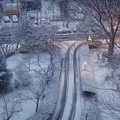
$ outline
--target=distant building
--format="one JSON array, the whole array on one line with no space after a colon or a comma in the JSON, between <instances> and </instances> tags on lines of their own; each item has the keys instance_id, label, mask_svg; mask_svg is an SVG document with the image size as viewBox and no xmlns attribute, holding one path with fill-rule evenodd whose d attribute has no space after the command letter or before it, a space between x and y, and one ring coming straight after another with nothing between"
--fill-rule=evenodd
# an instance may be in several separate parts
<instances>
[{"instance_id":1,"label":"distant building","mask_svg":"<svg viewBox=\"0 0 120 120\"><path fill-rule=\"evenodd\" d=\"M20 0L21 2L21 7L24 9L29 10L33 10L34 9L35 10L36 9L38 4L40 4L36 1L38 0ZM39 0L39 1L40 1L41 0Z\"/></svg>"},{"instance_id":2,"label":"distant building","mask_svg":"<svg viewBox=\"0 0 120 120\"><path fill-rule=\"evenodd\" d=\"M3 7L4 11L4 15L7 16L17 15L18 17L20 14L20 0L4 0L4 6Z\"/></svg>"}]
</instances>

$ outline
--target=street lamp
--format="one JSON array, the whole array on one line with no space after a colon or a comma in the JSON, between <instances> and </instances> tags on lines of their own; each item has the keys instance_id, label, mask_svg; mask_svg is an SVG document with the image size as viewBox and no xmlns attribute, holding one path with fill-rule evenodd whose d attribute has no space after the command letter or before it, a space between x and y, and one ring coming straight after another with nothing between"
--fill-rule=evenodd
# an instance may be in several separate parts
<instances>
[{"instance_id":1,"label":"street lamp","mask_svg":"<svg viewBox=\"0 0 120 120\"><path fill-rule=\"evenodd\" d=\"M25 44L24 40L22 40L21 44Z\"/></svg>"},{"instance_id":2,"label":"street lamp","mask_svg":"<svg viewBox=\"0 0 120 120\"><path fill-rule=\"evenodd\" d=\"M87 40L88 42L92 42L92 37L89 35Z\"/></svg>"},{"instance_id":3,"label":"street lamp","mask_svg":"<svg viewBox=\"0 0 120 120\"><path fill-rule=\"evenodd\" d=\"M85 61L84 66L84 70L86 70L87 64Z\"/></svg>"}]
</instances>

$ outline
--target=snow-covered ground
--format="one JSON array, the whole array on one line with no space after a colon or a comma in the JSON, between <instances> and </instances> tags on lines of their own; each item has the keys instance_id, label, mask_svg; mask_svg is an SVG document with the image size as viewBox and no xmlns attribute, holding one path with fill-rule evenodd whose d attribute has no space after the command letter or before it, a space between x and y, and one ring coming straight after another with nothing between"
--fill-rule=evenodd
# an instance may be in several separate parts
<instances>
[{"instance_id":1,"label":"snow-covered ground","mask_svg":"<svg viewBox=\"0 0 120 120\"><path fill-rule=\"evenodd\" d=\"M19 53L12 56L7 59L7 66L13 74L13 79L12 77L11 83L12 91L4 96L3 98L1 95L0 100L0 107L1 105L0 114L0 120L4 120L5 116L6 118L5 105L5 101L6 99L9 104L8 107L10 111L12 105L18 100L20 104L16 105L17 105L15 109L20 110L18 113L13 115L10 120L25 120L34 115L36 107L35 99L34 98L36 94L34 90L38 90L37 89L38 87L43 85L44 83L44 78L40 77L42 76L38 74L34 71L40 72L39 69L37 62L38 58L38 56L35 56L37 55L32 53L26 54L21 54ZM55 75L51 81L45 87L44 95L44 99L42 100L40 99L38 113L39 117L35 114L34 120L35 118L41 120L48 119L49 115L52 114L53 111L56 103L58 92L58 86L59 78L58 80L59 74L59 70L55 72ZM48 67L50 58L49 59L49 55L46 51L46 53L39 53L39 62L44 70ZM39 93L41 93L41 89L38 89L39 91ZM54 61L58 60L58 58L56 55L56 60ZM31 88L33 88L33 92L32 93ZM17 83L19 83L18 87L17 85L16 87ZM58 64L56 67L57 67L60 65ZM35 85L35 89L34 87Z\"/></svg>"},{"instance_id":2,"label":"snow-covered ground","mask_svg":"<svg viewBox=\"0 0 120 120\"><path fill-rule=\"evenodd\" d=\"M117 60L111 68L109 65L107 61L107 58L102 58L104 57L100 54L103 53L99 51L95 52L91 52L93 53L90 55L89 61L91 64L92 70L95 77L95 80L97 84L95 87L96 91L96 98L91 99L89 98L86 100L88 105L87 104L86 108L91 109L90 111L94 112L95 115L95 111L100 114L96 114L95 116L104 120L118 120L120 119L120 115L119 113L120 111L118 106L120 105L119 98L120 97L119 94L120 80L119 82L120 76L119 78L120 70L120 64L117 64L117 66L114 70L114 67L117 62ZM88 119L86 120L90 120L92 119L91 117L92 113L90 116L88 111L88 113ZM98 109L95 108L99 107L98 108Z\"/></svg>"},{"instance_id":3,"label":"snow-covered ground","mask_svg":"<svg viewBox=\"0 0 120 120\"><path fill-rule=\"evenodd\" d=\"M95 92L97 96L92 98L88 97L84 97L84 112L82 113L84 117L83 116L82 120L92 120L99 117L108 120L119 120L119 104L120 106L119 97L119 90L120 84L119 79L120 79L119 75L120 67L118 63L116 70L115 68L113 72L113 70L110 66L109 68L106 58L102 58L102 56L99 51L97 52L90 52L90 53L87 59L85 55L86 54L82 55L86 58L85 60L89 66L87 66L87 70L83 71L86 72L89 70L92 72L91 76L87 76L86 78L90 81L91 77L92 76L95 80L96 86L92 86L97 90ZM22 109L18 114L14 116L11 120L34 120L32 119L37 120L38 118L41 120L46 120L52 113L54 109L57 100L58 88L58 82L56 78L49 83L49 84L46 88L45 93L45 97L42 103L40 101L40 108L36 114L35 111L35 104L32 100L28 99L33 94L24 87L18 89L14 87L13 91L17 91L17 93L21 94L21 96L18 96L24 100L21 101ZM20 71L17 71L18 69L23 70L22 68L23 66L29 68L29 73L31 74L27 74L30 80L32 80L32 84L42 80L34 75L34 69L39 70L39 68L37 64L36 63L36 56L33 54L16 54L7 59L7 63L8 67L12 72L14 76L11 82L11 86L15 86L15 80L19 80L18 76ZM44 69L48 66L49 62L49 55L46 53L41 53L41 64ZM61 45L63 55L65 55L65 53L68 48L74 41L71 42L67 42L61 43L60 47ZM0 120L3 120L4 114L3 110L1 106L0 115ZM0 99L0 103L2 107L3 106L4 105L2 101L4 99ZM5 96L9 98L10 94L12 95L11 93ZM27 72L25 68L23 74L24 76L24 72ZM84 47L83 50L87 50ZM84 65L84 62L82 62L82 65ZM83 70L85 66L83 66L82 70ZM22 80L20 81L20 85Z\"/></svg>"}]
</instances>

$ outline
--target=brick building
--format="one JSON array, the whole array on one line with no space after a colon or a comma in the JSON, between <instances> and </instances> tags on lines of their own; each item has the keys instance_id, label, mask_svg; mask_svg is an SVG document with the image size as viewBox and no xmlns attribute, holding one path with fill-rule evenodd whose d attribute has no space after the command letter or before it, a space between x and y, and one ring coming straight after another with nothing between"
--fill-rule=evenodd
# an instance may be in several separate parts
<instances>
[{"instance_id":1,"label":"brick building","mask_svg":"<svg viewBox=\"0 0 120 120\"><path fill-rule=\"evenodd\" d=\"M4 0L4 6L3 7L4 11L4 15L7 16L17 15L18 17L20 14L20 0Z\"/></svg>"}]
</instances>

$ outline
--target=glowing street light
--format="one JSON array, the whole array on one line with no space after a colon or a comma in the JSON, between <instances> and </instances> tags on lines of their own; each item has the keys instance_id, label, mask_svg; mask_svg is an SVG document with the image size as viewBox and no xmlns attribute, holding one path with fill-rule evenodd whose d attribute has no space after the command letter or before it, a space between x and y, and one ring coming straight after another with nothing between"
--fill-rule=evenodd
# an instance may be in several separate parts
<instances>
[{"instance_id":1,"label":"glowing street light","mask_svg":"<svg viewBox=\"0 0 120 120\"><path fill-rule=\"evenodd\" d=\"M88 42L92 42L92 38L89 34L87 41L88 39Z\"/></svg>"},{"instance_id":2,"label":"glowing street light","mask_svg":"<svg viewBox=\"0 0 120 120\"><path fill-rule=\"evenodd\" d=\"M22 40L21 44L25 44L24 40Z\"/></svg>"},{"instance_id":3,"label":"glowing street light","mask_svg":"<svg viewBox=\"0 0 120 120\"><path fill-rule=\"evenodd\" d=\"M84 66L84 70L86 70L87 64L85 61Z\"/></svg>"}]
</instances>

